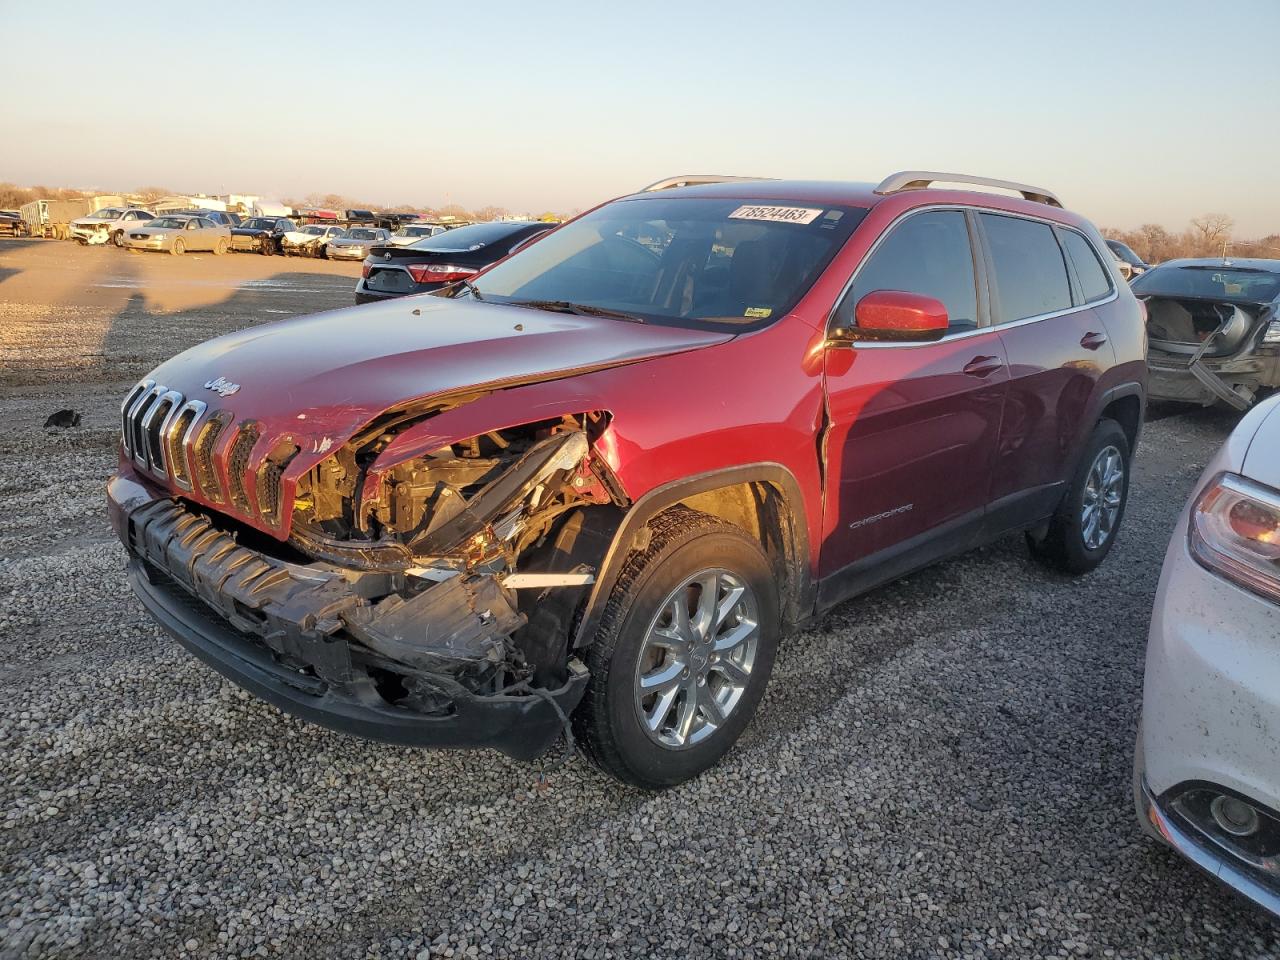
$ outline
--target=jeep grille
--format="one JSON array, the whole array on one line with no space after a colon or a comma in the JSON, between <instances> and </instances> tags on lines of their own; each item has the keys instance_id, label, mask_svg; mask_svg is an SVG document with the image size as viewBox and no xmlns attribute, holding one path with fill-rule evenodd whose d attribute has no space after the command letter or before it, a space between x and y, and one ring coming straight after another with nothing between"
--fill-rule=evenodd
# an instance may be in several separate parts
<instances>
[{"instance_id":1,"label":"jeep grille","mask_svg":"<svg viewBox=\"0 0 1280 960\"><path fill-rule=\"evenodd\" d=\"M253 459L252 453L261 435L260 425L249 420L237 426L231 413L224 410L209 411L206 402L186 399L181 393L149 379L134 386L121 406L121 438L124 453L140 472L166 482L181 491L198 492L207 502L229 506L231 512L279 527L282 513L281 480L285 468L299 448L290 440L281 440L266 458ZM225 476L220 469L220 457L225 457Z\"/></svg>"}]
</instances>

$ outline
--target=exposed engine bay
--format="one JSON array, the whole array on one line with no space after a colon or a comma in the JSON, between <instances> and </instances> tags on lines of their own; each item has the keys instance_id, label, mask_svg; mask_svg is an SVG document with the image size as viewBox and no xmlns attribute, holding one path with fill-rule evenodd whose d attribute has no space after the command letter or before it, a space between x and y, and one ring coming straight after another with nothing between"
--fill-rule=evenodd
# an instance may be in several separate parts
<instances>
[{"instance_id":1,"label":"exposed engine bay","mask_svg":"<svg viewBox=\"0 0 1280 960\"><path fill-rule=\"evenodd\" d=\"M399 431L423 418L406 416L375 424L313 468L297 486L289 542L281 543L210 510L176 500L157 500L129 514L129 544L147 564L148 576L168 578L212 608L239 632L257 638L286 668L346 689L364 688L389 705L428 715L449 715L464 698L542 696L586 675L569 648L574 625L622 514L625 497L592 445L608 424L607 414L587 413L484 434L393 466L372 483L369 468Z\"/></svg>"}]
</instances>

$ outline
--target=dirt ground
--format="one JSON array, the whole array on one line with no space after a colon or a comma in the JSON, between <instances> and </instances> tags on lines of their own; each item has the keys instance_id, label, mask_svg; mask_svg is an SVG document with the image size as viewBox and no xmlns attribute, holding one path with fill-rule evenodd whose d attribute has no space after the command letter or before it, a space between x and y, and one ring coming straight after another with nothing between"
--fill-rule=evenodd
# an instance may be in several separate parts
<instances>
[{"instance_id":1,"label":"dirt ground","mask_svg":"<svg viewBox=\"0 0 1280 960\"><path fill-rule=\"evenodd\" d=\"M227 957L642 956L1263 958L1280 955L1277 926L1138 833L1129 792L1146 631L1160 565L1174 519L1204 464L1234 424L1230 415L1173 409L1148 424L1135 470L1131 503L1116 550L1097 572L1072 581L1034 565L1014 537L845 604L781 647L770 691L741 745L697 782L654 796L622 788L576 759L535 790L535 768L488 753L431 753L366 743L294 720L241 692L186 654L148 619L124 583L124 554L107 529L102 488L115 463L120 398L156 364L195 342L244 326L351 304L359 265L243 255L173 257L54 242L0 240L0 716L0 957ZM45 430L46 417L64 408L81 414L78 428Z\"/></svg>"}]
</instances>

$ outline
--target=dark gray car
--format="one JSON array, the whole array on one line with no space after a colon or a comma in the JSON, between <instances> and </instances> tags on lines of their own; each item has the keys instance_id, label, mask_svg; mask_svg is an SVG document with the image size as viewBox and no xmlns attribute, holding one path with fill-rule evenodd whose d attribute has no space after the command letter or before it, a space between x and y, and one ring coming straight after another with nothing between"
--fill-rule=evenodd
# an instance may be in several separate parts
<instances>
[{"instance_id":1,"label":"dark gray car","mask_svg":"<svg viewBox=\"0 0 1280 960\"><path fill-rule=\"evenodd\" d=\"M1145 304L1148 314L1149 397L1210 405L1220 402L1244 411L1262 396L1280 386L1280 259L1180 259L1156 266L1132 281L1132 290Z\"/></svg>"}]
</instances>

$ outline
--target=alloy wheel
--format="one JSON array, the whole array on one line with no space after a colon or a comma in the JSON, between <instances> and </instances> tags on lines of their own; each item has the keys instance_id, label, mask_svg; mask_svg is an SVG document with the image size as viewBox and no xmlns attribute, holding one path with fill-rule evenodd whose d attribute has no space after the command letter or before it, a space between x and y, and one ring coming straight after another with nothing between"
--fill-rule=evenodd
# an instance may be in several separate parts
<instances>
[{"instance_id":1,"label":"alloy wheel","mask_svg":"<svg viewBox=\"0 0 1280 960\"><path fill-rule=\"evenodd\" d=\"M1120 451L1114 446L1108 445L1099 452L1089 470L1083 493L1083 501L1080 520L1082 537L1085 547L1091 550L1097 550L1107 541L1114 531L1121 507L1124 487L1124 462Z\"/></svg>"},{"instance_id":2,"label":"alloy wheel","mask_svg":"<svg viewBox=\"0 0 1280 960\"><path fill-rule=\"evenodd\" d=\"M669 594L650 623L642 644L634 684L634 700L642 728L650 738L667 749L682 749L700 743L724 725L743 697L755 662L760 635L757 598L743 580L722 568L696 572Z\"/></svg>"}]
</instances>

